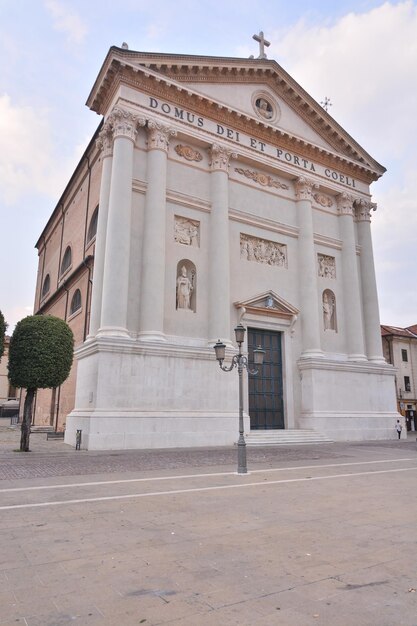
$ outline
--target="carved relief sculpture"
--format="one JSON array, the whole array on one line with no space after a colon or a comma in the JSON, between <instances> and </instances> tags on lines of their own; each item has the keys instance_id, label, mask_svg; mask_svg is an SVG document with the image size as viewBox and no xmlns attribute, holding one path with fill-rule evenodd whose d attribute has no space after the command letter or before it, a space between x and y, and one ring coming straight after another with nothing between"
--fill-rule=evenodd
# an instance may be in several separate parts
<instances>
[{"instance_id":1,"label":"carved relief sculpture","mask_svg":"<svg viewBox=\"0 0 417 626\"><path fill-rule=\"evenodd\" d=\"M175 151L179 156L184 158L189 161L194 161L198 162L202 160L202 154L196 150L189 146L185 146L178 143L175 147Z\"/></svg>"},{"instance_id":2,"label":"carved relief sculpture","mask_svg":"<svg viewBox=\"0 0 417 626\"><path fill-rule=\"evenodd\" d=\"M273 116L273 108L271 104L265 98L261 97L260 97L256 99L255 104L256 109L260 116L264 118L270 120Z\"/></svg>"},{"instance_id":3,"label":"carved relief sculpture","mask_svg":"<svg viewBox=\"0 0 417 626\"><path fill-rule=\"evenodd\" d=\"M322 206L325 207L329 207L333 206L333 201L330 197L323 194L318 193L314 193L313 196L316 202Z\"/></svg>"},{"instance_id":4,"label":"carved relief sculpture","mask_svg":"<svg viewBox=\"0 0 417 626\"><path fill-rule=\"evenodd\" d=\"M252 170L240 168L235 168L235 171L239 174L253 180L263 186L273 187L278 188L285 189L289 189L288 185L284 184L268 175Z\"/></svg>"},{"instance_id":5,"label":"carved relief sculpture","mask_svg":"<svg viewBox=\"0 0 417 626\"><path fill-rule=\"evenodd\" d=\"M249 261L253 261L272 266L287 267L287 249L286 245L266 240L241 233L240 236L240 254L241 258Z\"/></svg>"},{"instance_id":6,"label":"carved relief sculpture","mask_svg":"<svg viewBox=\"0 0 417 626\"><path fill-rule=\"evenodd\" d=\"M330 290L324 290L322 299L323 313L323 318L324 330L330 330L337 331L336 322L336 302L334 293Z\"/></svg>"},{"instance_id":7,"label":"carved relief sculpture","mask_svg":"<svg viewBox=\"0 0 417 626\"><path fill-rule=\"evenodd\" d=\"M195 247L199 247L199 238L200 222L186 218L179 216L174 216L174 240L178 243Z\"/></svg>"},{"instance_id":8,"label":"carved relief sculpture","mask_svg":"<svg viewBox=\"0 0 417 626\"><path fill-rule=\"evenodd\" d=\"M192 306L192 297L195 286L195 278L196 274L194 265L188 262L192 269L187 269L186 265L179 262L177 270L176 293L177 306L176 308L190 311L194 310Z\"/></svg>"},{"instance_id":9,"label":"carved relief sculpture","mask_svg":"<svg viewBox=\"0 0 417 626\"><path fill-rule=\"evenodd\" d=\"M318 253L317 257L318 259L318 276L323 278L327 278L336 279L336 272L335 259L334 257Z\"/></svg>"}]
</instances>

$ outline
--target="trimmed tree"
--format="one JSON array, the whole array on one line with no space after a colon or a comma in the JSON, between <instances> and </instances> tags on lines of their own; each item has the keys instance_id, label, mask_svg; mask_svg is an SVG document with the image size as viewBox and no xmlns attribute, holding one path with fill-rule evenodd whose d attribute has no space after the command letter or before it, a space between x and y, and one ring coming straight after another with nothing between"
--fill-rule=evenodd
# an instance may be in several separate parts
<instances>
[{"instance_id":1,"label":"trimmed tree","mask_svg":"<svg viewBox=\"0 0 417 626\"><path fill-rule=\"evenodd\" d=\"M20 451L29 451L29 442L33 402L37 388L54 388L60 386L67 378L70 372L73 359L73 350L74 340L72 331L64 320L50 315L38 315L27 317L18 322L11 338L9 352L9 378L12 386L26 388L26 394L21 432Z\"/></svg>"},{"instance_id":2,"label":"trimmed tree","mask_svg":"<svg viewBox=\"0 0 417 626\"><path fill-rule=\"evenodd\" d=\"M4 317L1 311L0 312L0 360L3 355L4 351L4 342L7 325L5 321Z\"/></svg>"}]
</instances>

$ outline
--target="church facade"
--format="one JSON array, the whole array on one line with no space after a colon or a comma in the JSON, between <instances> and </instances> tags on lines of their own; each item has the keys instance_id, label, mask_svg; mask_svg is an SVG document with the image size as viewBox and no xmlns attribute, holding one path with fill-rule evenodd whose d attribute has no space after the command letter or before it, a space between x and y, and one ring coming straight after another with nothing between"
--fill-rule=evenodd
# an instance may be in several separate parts
<instances>
[{"instance_id":1,"label":"church facade","mask_svg":"<svg viewBox=\"0 0 417 626\"><path fill-rule=\"evenodd\" d=\"M257 377L249 377L244 390L245 430L312 429L336 440L392 438L397 417L393 369L383 358L370 222L374 209L369 186L386 171L351 137L273 60L208 57L134 52L125 47L110 49L86 104L104 119L88 151L89 182L80 193L81 170L75 173L55 218L59 221L81 193L90 195L85 221L74 218L72 234L66 238L71 251L80 250L79 262L72 262L84 284L86 317L76 354L77 370L73 407L66 419L65 441L74 446L77 429L82 429L82 447L104 449L229 445L237 440L237 375L222 373L215 360L213 346L219 339L226 344L226 363L235 352L233 329L240 321L247 330L244 348L250 355L259 344L266 350L265 361ZM60 270L67 249L61 235L61 255L43 252L38 279L37 309L53 313L53 298L41 304L49 262L57 267L57 287L68 301L70 276ZM87 232L97 202L95 231L90 241ZM48 242L53 216L39 241Z\"/></svg>"}]
</instances>

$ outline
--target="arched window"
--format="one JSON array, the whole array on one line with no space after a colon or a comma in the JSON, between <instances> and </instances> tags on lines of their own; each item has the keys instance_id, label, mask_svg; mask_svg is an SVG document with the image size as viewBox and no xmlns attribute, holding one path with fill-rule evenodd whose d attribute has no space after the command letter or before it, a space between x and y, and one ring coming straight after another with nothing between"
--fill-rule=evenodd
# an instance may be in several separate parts
<instances>
[{"instance_id":1,"label":"arched window","mask_svg":"<svg viewBox=\"0 0 417 626\"><path fill-rule=\"evenodd\" d=\"M51 275L47 274L44 280L41 293L41 297L43 298L47 295L50 290L50 276Z\"/></svg>"},{"instance_id":2,"label":"arched window","mask_svg":"<svg viewBox=\"0 0 417 626\"><path fill-rule=\"evenodd\" d=\"M71 301L70 310L70 316L81 308L81 293L79 289L77 289L74 293Z\"/></svg>"},{"instance_id":3,"label":"arched window","mask_svg":"<svg viewBox=\"0 0 417 626\"><path fill-rule=\"evenodd\" d=\"M72 247L68 246L65 251L61 264L61 272L60 270L61 275L64 274L67 269L71 266L72 260L72 253L71 248Z\"/></svg>"},{"instance_id":4,"label":"arched window","mask_svg":"<svg viewBox=\"0 0 417 626\"><path fill-rule=\"evenodd\" d=\"M98 217L98 213L99 207L97 206L94 211L90 221L89 227L88 229L87 242L90 242L96 235L97 231Z\"/></svg>"}]
</instances>

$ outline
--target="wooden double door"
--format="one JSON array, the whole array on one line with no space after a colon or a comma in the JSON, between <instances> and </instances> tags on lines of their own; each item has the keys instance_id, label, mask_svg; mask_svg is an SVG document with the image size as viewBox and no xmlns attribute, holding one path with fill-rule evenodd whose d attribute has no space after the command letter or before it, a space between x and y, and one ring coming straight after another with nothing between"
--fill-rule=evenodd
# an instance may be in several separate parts
<instances>
[{"instance_id":1,"label":"wooden double door","mask_svg":"<svg viewBox=\"0 0 417 626\"><path fill-rule=\"evenodd\" d=\"M282 356L282 333L259 329L248 328L248 350L251 369L253 366L253 349L259 346L265 351L264 363L257 375L249 375L249 410L251 429L256 430L285 429L283 395Z\"/></svg>"}]
</instances>

